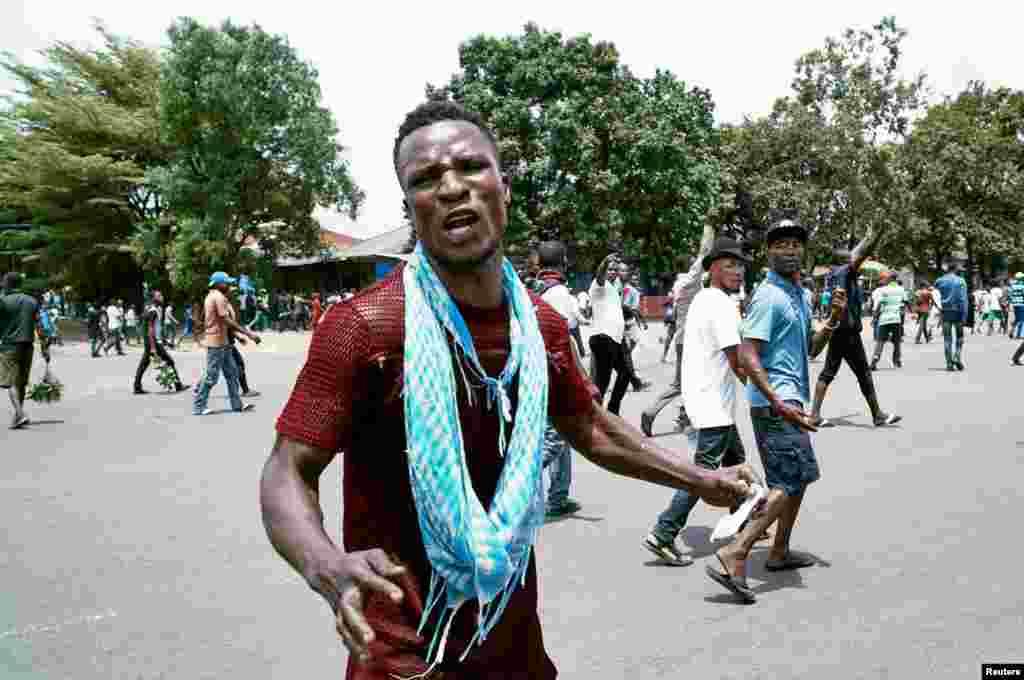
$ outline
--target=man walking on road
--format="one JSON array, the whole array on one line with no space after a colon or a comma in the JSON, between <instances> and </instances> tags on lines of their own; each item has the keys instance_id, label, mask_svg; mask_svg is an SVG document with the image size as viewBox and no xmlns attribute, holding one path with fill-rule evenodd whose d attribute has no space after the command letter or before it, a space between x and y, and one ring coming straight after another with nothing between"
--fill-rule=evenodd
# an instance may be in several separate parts
<instances>
[{"instance_id":1,"label":"man walking on road","mask_svg":"<svg viewBox=\"0 0 1024 680\"><path fill-rule=\"evenodd\" d=\"M753 603L757 598L746 582L746 560L752 547L764 531L778 519L778 528L764 568L770 571L782 571L811 566L817 562L813 556L790 549L791 536L807 486L821 477L808 431L815 431L815 419L802 411L810 396L809 359L820 354L841 322L846 293L841 287L832 289L830 318L819 332L813 334L810 309L803 296L798 277L807 242L807 230L788 218L775 223L767 231L765 237L771 271L755 292L745 320L739 367L748 376L747 391L755 437L765 471L768 494L760 513L752 517L733 543L718 550L715 554L723 570L707 565L707 575L745 602Z\"/></svg>"},{"instance_id":2,"label":"man walking on road","mask_svg":"<svg viewBox=\"0 0 1024 680\"><path fill-rule=\"evenodd\" d=\"M204 317L205 327L204 344L207 349L207 360L205 373L196 390L193 402L193 415L200 416L209 415L213 412L207 407L210 391L219 381L222 371L224 375L232 411L237 412L245 412L254 409L253 404L243 404L239 392L239 380L238 367L228 341L228 334L230 330L259 344L261 340L258 336L240 325L236 320L234 308L229 301L226 294L230 285L236 284L236 280L223 272L214 272L209 281L209 292L204 303Z\"/></svg>"},{"instance_id":3,"label":"man walking on road","mask_svg":"<svg viewBox=\"0 0 1024 680\"><path fill-rule=\"evenodd\" d=\"M502 252L511 194L493 135L478 116L449 101L432 101L419 107L404 120L395 143L394 164L419 242L409 261L329 314L313 337L305 365L277 425L278 437L262 475L261 498L264 525L275 548L332 607L335 628L350 653L347 680L387 680L402 677L498 678L505 680L553 680L558 672L545 650L538 608L538 578L532 549L544 517L540 446L548 418L576 450L598 465L629 477L698 492L706 502L729 506L748 494L749 467L704 471L657 446L594 402L589 384L573 357L566 323L550 306L529 293ZM319 477L341 450L343 455L343 547L324 530Z\"/></svg>"},{"instance_id":4,"label":"man walking on road","mask_svg":"<svg viewBox=\"0 0 1024 680\"><path fill-rule=\"evenodd\" d=\"M745 451L735 423L736 379L740 374L738 359L740 321L739 310L731 296L739 291L749 259L743 253L739 243L730 238L719 238L701 264L711 275L711 287L698 291L688 311L688 324L682 357L687 379L683 386L683 400L698 437L694 458L695 465L712 470L746 462ZM698 498L684 489L675 492L668 507L659 515L656 525L643 541L644 547L666 563L679 566L691 565L692 559L681 554L675 542Z\"/></svg>"},{"instance_id":5,"label":"man walking on road","mask_svg":"<svg viewBox=\"0 0 1024 680\"><path fill-rule=\"evenodd\" d=\"M914 309L917 316L918 328L915 343L920 345L922 338L928 343L932 341L932 336L929 326L929 317L934 304L932 293L926 281L919 284L918 290L915 296Z\"/></svg>"},{"instance_id":6,"label":"man walking on road","mask_svg":"<svg viewBox=\"0 0 1024 680\"><path fill-rule=\"evenodd\" d=\"M847 294L847 301L838 327L831 335L824 367L819 376L815 387L812 414L817 427L831 427L835 423L821 417L821 410L830 385L844 361L855 374L862 394L870 409L874 425L878 427L895 424L901 420L900 416L883 412L880 406L861 335L863 330L862 319L864 296L859 280L859 271L882 234L882 230L870 225L866 235L853 251L837 250L834 255L838 263L826 278L826 286L830 291L841 287Z\"/></svg>"},{"instance_id":7,"label":"man walking on road","mask_svg":"<svg viewBox=\"0 0 1024 680\"><path fill-rule=\"evenodd\" d=\"M623 349L625 325L620 292L614 281L618 276L616 256L610 253L599 265L589 291L593 317L589 342L593 366L592 377L598 389L602 404L611 381L611 373L615 370L616 378L607 407L611 413L618 415L622 400L629 386L631 374L625 360L625 353Z\"/></svg>"},{"instance_id":8,"label":"man walking on road","mask_svg":"<svg viewBox=\"0 0 1024 680\"><path fill-rule=\"evenodd\" d=\"M565 438L560 435L549 418L544 436L544 454L543 467L549 470L550 481L546 506L546 518L552 520L578 512L582 507L580 503L569 497L572 480L572 450ZM538 249L540 269L536 281L536 293L566 320L571 330L573 321L578 320L578 304L566 285L564 276L566 255L565 246L560 241L543 242Z\"/></svg>"},{"instance_id":9,"label":"man walking on road","mask_svg":"<svg viewBox=\"0 0 1024 680\"><path fill-rule=\"evenodd\" d=\"M33 358L35 337L38 330L40 338L44 337L39 318L39 303L31 296L21 291L22 277L18 272L8 272L3 279L3 294L0 298L0 389L6 389L13 409L13 414L10 429L20 429L30 424L29 418L25 415L24 404Z\"/></svg>"},{"instance_id":10,"label":"man walking on road","mask_svg":"<svg viewBox=\"0 0 1024 680\"><path fill-rule=\"evenodd\" d=\"M122 347L122 340L124 319L123 304L120 300L111 300L106 309L106 313L108 326L108 335L104 348L104 356L108 355L111 348L115 347L118 355L122 356L126 355Z\"/></svg>"},{"instance_id":11,"label":"man walking on road","mask_svg":"<svg viewBox=\"0 0 1024 680\"><path fill-rule=\"evenodd\" d=\"M1007 295L1009 305L1013 313L1012 325L1010 331L1010 338L1024 339L1024 272L1017 272L1013 282L1009 285Z\"/></svg>"},{"instance_id":12,"label":"man walking on road","mask_svg":"<svg viewBox=\"0 0 1024 680\"><path fill-rule=\"evenodd\" d=\"M702 263L712 248L715 236L713 226L705 225L699 250L688 271L680 276L673 287L676 329L674 338L668 341L674 343L676 350L676 366L674 382L641 414L641 430L649 437L653 435L652 429L655 420L660 412L673 400L682 394L682 357L688 311L693 300L702 288L702 278L703 274ZM677 420L677 429L682 432L689 424L689 419L686 415L685 404L681 404Z\"/></svg>"},{"instance_id":13,"label":"man walking on road","mask_svg":"<svg viewBox=\"0 0 1024 680\"><path fill-rule=\"evenodd\" d=\"M875 346L874 355L871 365L871 370L875 372L886 342L891 341L893 345L892 362L897 369L902 367L901 355L902 335L902 313L906 303L906 292L896 277L890 272L883 273L885 284L879 288L880 293L875 313L879 326L879 336Z\"/></svg>"},{"instance_id":14,"label":"man walking on road","mask_svg":"<svg viewBox=\"0 0 1024 680\"><path fill-rule=\"evenodd\" d=\"M970 304L966 283L960 274L956 264L947 267L946 274L937 280L935 286L941 295L944 348L947 371L964 370L962 359L962 350L964 342L964 327L968 321L968 308Z\"/></svg>"},{"instance_id":15,"label":"man walking on road","mask_svg":"<svg viewBox=\"0 0 1024 680\"><path fill-rule=\"evenodd\" d=\"M189 386L182 383L173 360L167 352L162 342L163 296L160 290L152 291L151 303L144 311L142 318L143 346L144 351L136 372L133 392L137 395L143 395L149 393L142 387L142 379L150 364L153 353L175 372L175 392L181 392L187 390Z\"/></svg>"}]
</instances>

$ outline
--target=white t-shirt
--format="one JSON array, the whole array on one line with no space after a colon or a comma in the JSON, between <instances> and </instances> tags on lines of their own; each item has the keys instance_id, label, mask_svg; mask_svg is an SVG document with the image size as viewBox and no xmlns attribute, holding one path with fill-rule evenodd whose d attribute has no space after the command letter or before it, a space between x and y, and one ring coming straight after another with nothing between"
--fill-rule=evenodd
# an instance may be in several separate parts
<instances>
[{"instance_id":1,"label":"white t-shirt","mask_svg":"<svg viewBox=\"0 0 1024 680\"><path fill-rule=\"evenodd\" d=\"M996 312L1001 311L1000 300L1000 295L1001 291L997 288L994 288L986 294L984 299L985 301L985 312Z\"/></svg>"},{"instance_id":2,"label":"white t-shirt","mask_svg":"<svg viewBox=\"0 0 1024 680\"><path fill-rule=\"evenodd\" d=\"M736 380L723 349L740 345L740 318L735 301L721 289L711 287L700 291L691 303L686 322L687 326L683 344L682 373L684 377L682 388L685 409L696 429L733 425L735 421L736 393Z\"/></svg>"},{"instance_id":3,"label":"white t-shirt","mask_svg":"<svg viewBox=\"0 0 1024 680\"><path fill-rule=\"evenodd\" d=\"M606 278L604 286L600 286L595 278L590 287L590 294L592 313L592 335L606 335L619 344L622 341L625 327L621 297L618 287Z\"/></svg>"},{"instance_id":4,"label":"white t-shirt","mask_svg":"<svg viewBox=\"0 0 1024 680\"><path fill-rule=\"evenodd\" d=\"M122 327L123 314L121 309L115 305L111 305L107 307L108 327L111 330L120 330Z\"/></svg>"},{"instance_id":5,"label":"white t-shirt","mask_svg":"<svg viewBox=\"0 0 1024 680\"><path fill-rule=\"evenodd\" d=\"M566 285L561 284L553 286L549 289L541 296L543 300L549 304L565 318L570 329L575 328L579 322L579 313L578 304Z\"/></svg>"},{"instance_id":6,"label":"white t-shirt","mask_svg":"<svg viewBox=\"0 0 1024 680\"><path fill-rule=\"evenodd\" d=\"M590 300L589 296L586 291L580 291L577 295L577 299L578 305L581 310L587 309L590 304Z\"/></svg>"}]
</instances>

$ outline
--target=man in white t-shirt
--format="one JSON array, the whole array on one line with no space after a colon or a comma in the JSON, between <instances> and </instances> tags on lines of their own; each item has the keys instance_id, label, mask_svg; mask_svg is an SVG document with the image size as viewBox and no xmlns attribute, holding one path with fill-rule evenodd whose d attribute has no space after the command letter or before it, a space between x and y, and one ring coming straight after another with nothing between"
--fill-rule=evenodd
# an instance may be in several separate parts
<instances>
[{"instance_id":1,"label":"man in white t-shirt","mask_svg":"<svg viewBox=\"0 0 1024 680\"><path fill-rule=\"evenodd\" d=\"M551 520L578 512L582 507L578 501L568 497L572 480L572 450L569 444L557 431L549 420L545 432L543 466L549 470L550 482L547 495L546 519ZM539 269L536 274L535 292L565 318L570 328L578 328L579 316L578 304L565 283L566 249L563 243L556 241L540 243L537 252L539 259Z\"/></svg>"},{"instance_id":2,"label":"man in white t-shirt","mask_svg":"<svg viewBox=\"0 0 1024 680\"><path fill-rule=\"evenodd\" d=\"M740 375L737 353L740 342L740 321L739 309L732 295L739 291L749 259L745 256L739 243L731 238L716 238L710 253L704 257L701 266L711 274L711 285L696 294L688 311L682 356L683 370L682 396L686 410L697 436L694 463L711 471L723 465L733 465L745 462L745 451L735 423L736 377ZM693 559L682 554L674 542L699 498L681 489L675 493L668 507L658 518L656 525L643 541L644 547L665 562L680 566L691 564Z\"/></svg>"},{"instance_id":3,"label":"man in white t-shirt","mask_svg":"<svg viewBox=\"0 0 1024 680\"><path fill-rule=\"evenodd\" d=\"M112 300L106 310L108 323L108 331L107 341L104 347L104 354L107 355L112 347L116 348L117 354L122 356L126 355L122 347L123 319L124 317L121 300Z\"/></svg>"},{"instance_id":4,"label":"man in white t-shirt","mask_svg":"<svg viewBox=\"0 0 1024 680\"><path fill-rule=\"evenodd\" d=\"M592 331L589 341L594 367L592 377L599 391L602 403L611 381L611 374L614 370L617 375L607 407L608 411L618 415L623 398L629 385L630 375L621 346L624 338L625 321L622 310L622 300L620 290L615 281L618 276L616 256L610 253L599 265L589 291L592 311Z\"/></svg>"}]
</instances>

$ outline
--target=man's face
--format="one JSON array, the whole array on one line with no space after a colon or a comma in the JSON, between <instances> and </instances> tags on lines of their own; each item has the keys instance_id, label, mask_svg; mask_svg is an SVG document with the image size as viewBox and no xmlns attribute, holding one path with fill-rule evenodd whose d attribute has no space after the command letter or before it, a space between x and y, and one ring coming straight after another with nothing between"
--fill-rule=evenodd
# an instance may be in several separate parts
<instances>
[{"instance_id":1,"label":"man's face","mask_svg":"<svg viewBox=\"0 0 1024 680\"><path fill-rule=\"evenodd\" d=\"M724 257L713 262L710 271L713 285L715 285L730 293L738 292L742 283L746 268L744 263L732 257Z\"/></svg>"},{"instance_id":2,"label":"man's face","mask_svg":"<svg viewBox=\"0 0 1024 680\"><path fill-rule=\"evenodd\" d=\"M438 265L454 272L475 271L499 255L507 220L507 206L510 201L509 188L501 173L495 149L484 133L473 124L463 121L443 121L417 129L404 139L399 149L398 174L420 240L425 250Z\"/></svg>"},{"instance_id":3,"label":"man's face","mask_svg":"<svg viewBox=\"0 0 1024 680\"><path fill-rule=\"evenodd\" d=\"M625 283L629 282L630 278L629 279L630 270L629 266L625 263L619 263L618 268L618 274L622 281Z\"/></svg>"},{"instance_id":4,"label":"man's face","mask_svg":"<svg viewBox=\"0 0 1024 680\"><path fill-rule=\"evenodd\" d=\"M162 304L164 300L163 296L161 291L155 291L153 295L153 299L156 304Z\"/></svg>"},{"instance_id":5,"label":"man's face","mask_svg":"<svg viewBox=\"0 0 1024 680\"><path fill-rule=\"evenodd\" d=\"M804 252L804 243L797 237L785 237L773 241L768 247L768 258L771 269L781 276L789 277L800 271Z\"/></svg>"},{"instance_id":6,"label":"man's face","mask_svg":"<svg viewBox=\"0 0 1024 680\"><path fill-rule=\"evenodd\" d=\"M527 271L527 275L531 277L536 277L539 273L541 269L539 254L532 253L528 256Z\"/></svg>"}]
</instances>

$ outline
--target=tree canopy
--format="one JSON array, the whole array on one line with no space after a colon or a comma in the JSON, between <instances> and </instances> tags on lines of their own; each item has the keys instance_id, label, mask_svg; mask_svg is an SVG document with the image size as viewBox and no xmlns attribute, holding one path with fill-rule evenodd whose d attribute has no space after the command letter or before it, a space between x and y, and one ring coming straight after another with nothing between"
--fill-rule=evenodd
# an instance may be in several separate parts
<instances>
[{"instance_id":1,"label":"tree canopy","mask_svg":"<svg viewBox=\"0 0 1024 680\"><path fill-rule=\"evenodd\" d=\"M4 113L6 159L0 159L0 203L42 226L34 238L45 236L47 268L92 296L108 287L119 272L138 275L119 248L127 242L137 222L157 218L164 207L158 195L145 179L145 170L165 162L168 149L160 142L157 110L158 54L134 41L112 34L101 24L94 26L103 43L98 48L81 48L61 41L42 51L46 64L32 67L6 56L0 64L20 85L19 95Z\"/></svg>"},{"instance_id":2,"label":"tree canopy","mask_svg":"<svg viewBox=\"0 0 1024 680\"><path fill-rule=\"evenodd\" d=\"M319 225L312 213L317 206L338 207L354 217L365 197L353 179L337 139L338 129L332 113L322 106L317 70L302 60L284 37L267 33L258 26L239 26L227 21L218 28L207 27L190 18L180 18L171 27L160 80L160 119L163 138L173 151L168 166L151 171L148 179L160 188L177 221L170 253L178 287L189 288L217 268L235 270L240 263L242 246L254 241L271 254L307 253L318 248Z\"/></svg>"},{"instance_id":3,"label":"tree canopy","mask_svg":"<svg viewBox=\"0 0 1024 680\"><path fill-rule=\"evenodd\" d=\"M637 78L622 63L613 43L593 42L588 34L565 39L562 34L527 24L522 34L504 37L476 36L459 45L460 69L443 87L427 86L427 98L451 98L480 113L497 134L503 165L511 177L513 198L507 235L514 248L547 237L566 241L579 259L593 266L611 247L642 258L654 270L671 269L673 255L692 248L699 238L707 214L719 197L718 162L714 152L717 140L710 93L689 87L669 71L659 71L650 79Z\"/></svg>"}]
</instances>

